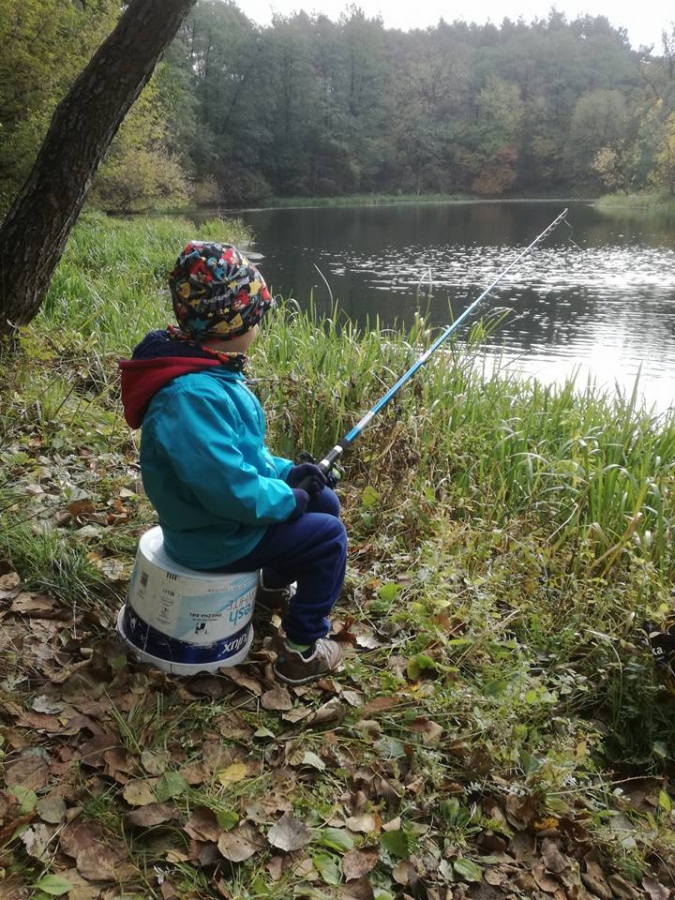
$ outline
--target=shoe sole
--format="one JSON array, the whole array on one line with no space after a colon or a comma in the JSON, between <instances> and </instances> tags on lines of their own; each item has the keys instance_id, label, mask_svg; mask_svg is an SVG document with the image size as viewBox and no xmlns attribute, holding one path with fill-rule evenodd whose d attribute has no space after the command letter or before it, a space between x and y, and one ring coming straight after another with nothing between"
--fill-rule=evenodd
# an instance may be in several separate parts
<instances>
[{"instance_id":1,"label":"shoe sole","mask_svg":"<svg viewBox=\"0 0 675 900\"><path fill-rule=\"evenodd\" d=\"M300 679L292 679L285 676L276 669L276 667L273 667L273 671L276 678L281 681L292 686L300 686L327 676L333 675L343 669L343 661L336 668Z\"/></svg>"}]
</instances>

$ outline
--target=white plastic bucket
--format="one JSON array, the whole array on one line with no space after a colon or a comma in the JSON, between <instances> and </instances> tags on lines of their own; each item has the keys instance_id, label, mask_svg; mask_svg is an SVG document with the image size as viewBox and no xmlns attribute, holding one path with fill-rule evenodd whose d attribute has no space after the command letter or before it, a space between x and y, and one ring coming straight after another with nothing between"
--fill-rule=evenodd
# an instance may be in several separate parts
<instances>
[{"instance_id":1,"label":"white plastic bucket","mask_svg":"<svg viewBox=\"0 0 675 900\"><path fill-rule=\"evenodd\" d=\"M140 538L126 603L118 613L117 630L136 657L164 671L180 675L190 675L202 671L214 671L223 666L235 666L247 657L253 637L252 618L258 581L258 572L228 574L193 570L176 563L165 553L161 528L157 525Z\"/></svg>"}]
</instances>

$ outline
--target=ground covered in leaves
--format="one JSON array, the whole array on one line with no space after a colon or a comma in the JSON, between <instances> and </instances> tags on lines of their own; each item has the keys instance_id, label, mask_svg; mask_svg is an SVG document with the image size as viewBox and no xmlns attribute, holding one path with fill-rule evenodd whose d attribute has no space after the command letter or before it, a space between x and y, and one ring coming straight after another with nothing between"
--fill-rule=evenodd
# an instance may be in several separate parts
<instances>
[{"instance_id":1,"label":"ground covered in leaves","mask_svg":"<svg viewBox=\"0 0 675 900\"><path fill-rule=\"evenodd\" d=\"M114 624L130 574L138 538L154 521L140 487L136 450L113 401L94 409L90 367L72 366L68 377L75 390L65 399L54 399L49 414L17 392L9 377L2 446L4 538L0 558L0 702L3 785L0 795L0 899L64 897L74 900L189 900L301 897L510 900L527 896L544 900L664 900L675 892L674 789L667 762L673 754L654 710L675 713L669 694L650 682L649 658L624 634L608 648L603 635L579 643L577 665L555 659L556 629L546 641L536 632L538 617L523 615L524 596L553 597L557 577L552 560L538 567L529 538L494 532L483 551L459 515L411 536L408 553L367 528L383 484L373 487L359 470L341 489L352 540L347 583L332 626L345 651L345 672L305 688L288 689L271 677L276 620L257 616L254 647L246 664L184 680L135 663L115 636ZM649 755L620 760L614 746L628 747L627 723L649 736ZM616 683L612 660L621 654L622 694L614 705L598 695L600 683ZM592 585L609 603L611 585Z\"/></svg>"},{"instance_id":2,"label":"ground covered in leaves","mask_svg":"<svg viewBox=\"0 0 675 900\"><path fill-rule=\"evenodd\" d=\"M74 615L48 595L24 591L15 572L6 572L1 578L3 657L16 663L5 669L1 710L4 722L4 788L0 797L5 878L0 883L0 897L66 896L75 900L160 897L165 898L311 896L449 898L665 898L672 895L671 865L655 855L637 883L620 865L609 840L635 846L637 831L670 811L662 778L634 777L599 791L591 782L550 797L517 772L511 778L495 777L489 752L462 734L462 726L431 717L436 681L401 677L402 658L376 659L381 636L353 622L336 620L337 637L345 643L346 673L310 687L289 689L273 681L268 637L258 638L249 663L217 674L178 679L132 663L117 640L84 614ZM605 802L604 792L613 799L605 846L598 828ZM356 665L359 652L376 657ZM258 623L259 635L272 630L266 622Z\"/></svg>"}]
</instances>

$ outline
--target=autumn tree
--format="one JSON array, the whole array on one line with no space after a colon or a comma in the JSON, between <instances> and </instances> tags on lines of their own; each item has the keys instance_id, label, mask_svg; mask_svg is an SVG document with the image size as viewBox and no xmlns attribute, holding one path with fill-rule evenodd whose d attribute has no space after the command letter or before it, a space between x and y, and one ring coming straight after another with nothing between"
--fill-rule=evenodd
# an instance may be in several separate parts
<instances>
[{"instance_id":1,"label":"autumn tree","mask_svg":"<svg viewBox=\"0 0 675 900\"><path fill-rule=\"evenodd\" d=\"M0 228L0 335L11 333L19 326L28 322L37 314L46 294L52 274L62 254L66 241L87 196L93 177L122 121L150 77L159 59L196 0L131 0L111 33L99 48L57 108L33 168Z\"/></svg>"},{"instance_id":2,"label":"autumn tree","mask_svg":"<svg viewBox=\"0 0 675 900\"><path fill-rule=\"evenodd\" d=\"M0 210L6 211L30 172L56 106L91 57L92 53L117 23L120 5L118 0L103 0L95 4L76 4L62 0L50 4L48 9L36 0L0 0L0 33L3 37L3 51L0 55Z\"/></svg>"}]
</instances>

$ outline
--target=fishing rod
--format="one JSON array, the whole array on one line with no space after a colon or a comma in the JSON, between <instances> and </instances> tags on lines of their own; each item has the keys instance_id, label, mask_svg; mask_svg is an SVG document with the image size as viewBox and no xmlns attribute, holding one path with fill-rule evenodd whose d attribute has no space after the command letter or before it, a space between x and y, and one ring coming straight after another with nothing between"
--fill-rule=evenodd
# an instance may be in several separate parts
<instances>
[{"instance_id":1,"label":"fishing rod","mask_svg":"<svg viewBox=\"0 0 675 900\"><path fill-rule=\"evenodd\" d=\"M373 419L392 399L409 379L419 370L460 325L492 291L514 266L535 247L553 232L560 223L566 219L569 209L564 209L531 243L516 256L513 260L440 336L434 342L398 380L387 392L331 450L317 464L325 474L329 473L343 453L365 429Z\"/></svg>"}]
</instances>

